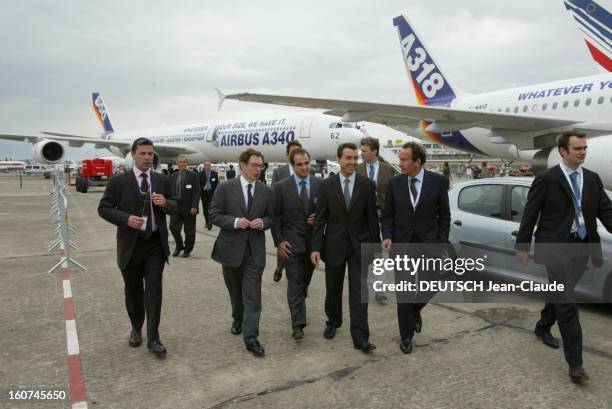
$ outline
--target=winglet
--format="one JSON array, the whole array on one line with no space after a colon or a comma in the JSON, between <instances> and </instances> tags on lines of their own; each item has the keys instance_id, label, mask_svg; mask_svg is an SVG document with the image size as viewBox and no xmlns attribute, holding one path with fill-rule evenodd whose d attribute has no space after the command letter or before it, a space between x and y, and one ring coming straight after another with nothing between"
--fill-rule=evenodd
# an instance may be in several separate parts
<instances>
[{"instance_id":1,"label":"winglet","mask_svg":"<svg viewBox=\"0 0 612 409\"><path fill-rule=\"evenodd\" d=\"M225 99L225 94L217 88L216 87L214 88L217 93L218 99L218 111L220 111L222 106Z\"/></svg>"}]
</instances>

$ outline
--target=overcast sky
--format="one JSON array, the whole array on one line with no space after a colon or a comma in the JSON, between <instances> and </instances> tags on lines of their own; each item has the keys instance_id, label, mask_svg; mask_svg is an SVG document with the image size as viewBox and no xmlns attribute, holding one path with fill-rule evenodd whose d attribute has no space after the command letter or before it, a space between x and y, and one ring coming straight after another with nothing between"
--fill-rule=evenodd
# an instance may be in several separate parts
<instances>
[{"instance_id":1,"label":"overcast sky","mask_svg":"<svg viewBox=\"0 0 612 409\"><path fill-rule=\"evenodd\" d=\"M412 96L403 67L398 39L392 20L396 15L406 14L447 76L466 92L478 92L593 74L598 72L571 17L560 0L489 0L319 1L184 1L51 1L34 0L5 2L0 18L2 60L0 80L0 132L31 133L48 130L96 137L101 130L91 107L91 91L101 91L116 131L252 116L297 110L228 100L218 113L215 86L227 93L252 92L411 104ZM0 157L30 158L31 144L0 141ZM107 154L104 150L69 149L68 156L74 159L84 155ZM611 0L601 1L610 8Z\"/></svg>"}]
</instances>

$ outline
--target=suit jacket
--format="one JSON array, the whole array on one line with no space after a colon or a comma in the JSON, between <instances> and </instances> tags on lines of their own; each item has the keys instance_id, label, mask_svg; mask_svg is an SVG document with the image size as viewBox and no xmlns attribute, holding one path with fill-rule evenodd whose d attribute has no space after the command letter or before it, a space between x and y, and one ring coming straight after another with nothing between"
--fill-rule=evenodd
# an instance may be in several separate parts
<instances>
[{"instance_id":1,"label":"suit jacket","mask_svg":"<svg viewBox=\"0 0 612 409\"><path fill-rule=\"evenodd\" d=\"M257 266L263 270L265 266L265 231L273 225L274 207L272 190L263 183L256 181L251 212L247 215L247 209L240 182L241 178L236 178L219 185L213 197L209 213L213 224L221 229L213 247L212 258L216 261L224 265L235 268L241 266L247 246L250 246L252 256ZM242 217L252 220L258 218L263 219L263 230L241 229L234 229L235 219Z\"/></svg>"},{"instance_id":2,"label":"suit jacket","mask_svg":"<svg viewBox=\"0 0 612 409\"><path fill-rule=\"evenodd\" d=\"M423 178L419 200L414 209L410 196L408 176L403 174L392 177L387 188L385 204L381 214L383 239L390 239L395 243L411 243L415 235L421 243L446 243L448 239L450 226L450 211L446 178L442 175L425 170Z\"/></svg>"},{"instance_id":3,"label":"suit jacket","mask_svg":"<svg viewBox=\"0 0 612 409\"><path fill-rule=\"evenodd\" d=\"M130 215L142 216L143 203L134 171L130 171L118 174L111 177L99 203L98 214L104 219L117 226L117 261L120 269L125 268L129 262L135 249L140 231L127 226L127 221ZM179 211L177 202L168 198L170 194L170 185L167 177L158 173L151 171L151 191L164 195L167 199L165 208L153 205L154 218L158 228L162 243L162 249L166 262L169 254L168 239L168 232L166 222L166 213L175 214Z\"/></svg>"},{"instance_id":4,"label":"suit jacket","mask_svg":"<svg viewBox=\"0 0 612 409\"><path fill-rule=\"evenodd\" d=\"M307 217L316 211L317 196L319 192L321 180L313 176L310 176L310 191L308 208L305 208L304 204L299 195L298 188L293 177L288 177L273 185L274 199L274 211L275 219L272 231L274 241L276 248L283 241L288 241L292 246L291 251L295 254L303 254L309 251L313 228L305 222Z\"/></svg>"},{"instance_id":5,"label":"suit jacket","mask_svg":"<svg viewBox=\"0 0 612 409\"><path fill-rule=\"evenodd\" d=\"M390 178L394 176L396 172L390 165L379 160L379 168L376 183L377 207L381 209L384 208L386 192L387 188ZM364 162L363 162L357 166L357 173L362 175L368 177L368 165Z\"/></svg>"},{"instance_id":6,"label":"suit jacket","mask_svg":"<svg viewBox=\"0 0 612 409\"><path fill-rule=\"evenodd\" d=\"M179 201L176 196L176 185L179 172L177 171L173 173L169 176L169 182L171 198L178 201L179 207L179 213L186 215L190 213L191 208L199 209L200 193L200 185L197 173L189 170L186 170L183 178L181 192L181 198Z\"/></svg>"},{"instance_id":7,"label":"suit jacket","mask_svg":"<svg viewBox=\"0 0 612 409\"><path fill-rule=\"evenodd\" d=\"M228 169L226 172L226 180L234 179L236 177L236 173L235 169Z\"/></svg>"},{"instance_id":8,"label":"suit jacket","mask_svg":"<svg viewBox=\"0 0 612 409\"><path fill-rule=\"evenodd\" d=\"M323 181L320 186L312 244L312 251L319 251L325 263L334 266L342 266L346 258L346 240L349 239L352 245L354 254L361 260L361 243L380 243L380 232L379 221L376 206L376 187L374 182L357 173L348 210L345 203L339 175L337 174Z\"/></svg>"},{"instance_id":9,"label":"suit jacket","mask_svg":"<svg viewBox=\"0 0 612 409\"><path fill-rule=\"evenodd\" d=\"M210 174L210 180L211 178L210 185L211 185L210 194L213 194L219 183L219 179L218 174L217 172L211 169ZM205 190L207 183L207 179L206 172L207 171L203 170L202 171L198 173L199 183L201 189L200 191L202 194Z\"/></svg>"},{"instance_id":10,"label":"suit jacket","mask_svg":"<svg viewBox=\"0 0 612 409\"><path fill-rule=\"evenodd\" d=\"M538 247L537 243L562 243L566 241L571 230L575 216L573 201L573 192L559 164L536 176L530 190L517 237L516 249L526 251L530 250L533 233L536 222L538 226L535 236L535 262L543 264L550 264L555 255L551 253L550 245ZM583 167L583 186L581 200L581 205L587 233L586 241L591 244L588 249L595 265L601 265L601 252L600 237L597 231L596 221L598 217L607 230L612 232L612 204L604 189L599 175Z\"/></svg>"},{"instance_id":11,"label":"suit jacket","mask_svg":"<svg viewBox=\"0 0 612 409\"><path fill-rule=\"evenodd\" d=\"M286 178L291 175L290 170L290 164L286 164L281 166L274 169L273 172L272 179L271 183L274 184Z\"/></svg>"}]
</instances>

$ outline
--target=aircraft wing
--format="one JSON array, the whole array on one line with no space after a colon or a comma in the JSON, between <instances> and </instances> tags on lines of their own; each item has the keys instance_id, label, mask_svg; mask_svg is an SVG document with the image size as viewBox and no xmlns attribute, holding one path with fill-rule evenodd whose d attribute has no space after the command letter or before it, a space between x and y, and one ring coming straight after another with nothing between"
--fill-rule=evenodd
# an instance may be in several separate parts
<instances>
[{"instance_id":1,"label":"aircraft wing","mask_svg":"<svg viewBox=\"0 0 612 409\"><path fill-rule=\"evenodd\" d=\"M582 120L569 118L556 118L534 115L491 112L458 109L446 107L414 105L400 105L339 100L244 93L226 95L226 99L317 109L326 109L326 114L340 116L344 121L351 122L366 121L378 123L389 126L409 125L413 126L421 120L431 122L426 130L433 132L441 132L458 131L474 127L516 132L529 132L532 137L539 135L538 131L547 132L558 128L569 127L592 131L590 136L607 133L611 130L609 124L587 123Z\"/></svg>"},{"instance_id":2,"label":"aircraft wing","mask_svg":"<svg viewBox=\"0 0 612 409\"><path fill-rule=\"evenodd\" d=\"M115 147L121 149L126 155L130 150L131 146L131 142L115 140L108 140L83 136L52 132L43 132L43 135L9 134L0 134L0 140L6 140L23 141L33 143L43 140L51 140L59 142L67 142L72 147L80 147L84 144L94 144L96 148L102 148ZM154 143L155 150L161 157L174 157L180 154L200 153L198 150L189 145L172 144Z\"/></svg>"}]
</instances>

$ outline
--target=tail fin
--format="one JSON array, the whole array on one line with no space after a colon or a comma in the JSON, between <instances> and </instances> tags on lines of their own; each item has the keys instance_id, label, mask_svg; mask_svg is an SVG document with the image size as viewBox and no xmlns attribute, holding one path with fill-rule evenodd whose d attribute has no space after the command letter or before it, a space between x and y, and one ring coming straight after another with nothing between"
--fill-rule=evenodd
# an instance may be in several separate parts
<instances>
[{"instance_id":1,"label":"tail fin","mask_svg":"<svg viewBox=\"0 0 612 409\"><path fill-rule=\"evenodd\" d=\"M405 16L399 16L393 19L393 23L398 32L406 71L414 89L417 101L420 105L447 106L461 93L457 88L452 87L448 79L442 72L434 61L430 52L426 50L425 46L410 24Z\"/></svg>"},{"instance_id":2,"label":"tail fin","mask_svg":"<svg viewBox=\"0 0 612 409\"><path fill-rule=\"evenodd\" d=\"M579 28L583 35L588 48L594 60L606 71L612 71L612 15L608 10L592 0L564 0L565 8L571 12Z\"/></svg>"},{"instance_id":3,"label":"tail fin","mask_svg":"<svg viewBox=\"0 0 612 409\"><path fill-rule=\"evenodd\" d=\"M104 130L104 135L110 134L114 132L107 109L106 108L102 97L99 92L93 92L92 95L93 108L97 118L102 126Z\"/></svg>"}]
</instances>

